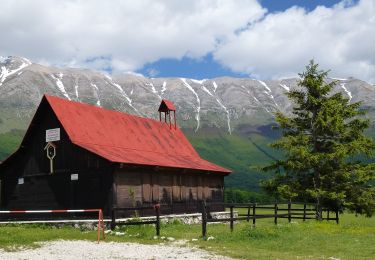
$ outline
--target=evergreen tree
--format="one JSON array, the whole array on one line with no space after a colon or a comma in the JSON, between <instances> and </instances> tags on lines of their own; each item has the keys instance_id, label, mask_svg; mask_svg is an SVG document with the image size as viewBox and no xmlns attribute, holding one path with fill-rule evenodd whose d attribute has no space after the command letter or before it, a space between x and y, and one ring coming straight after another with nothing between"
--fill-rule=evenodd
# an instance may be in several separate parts
<instances>
[{"instance_id":1,"label":"evergreen tree","mask_svg":"<svg viewBox=\"0 0 375 260\"><path fill-rule=\"evenodd\" d=\"M374 211L375 203L375 187L371 185L371 180L375 180L375 163L367 163L371 157L375 148L375 144L371 138L365 136L364 132L370 125L370 121L364 117L366 111L361 108L361 102L352 103L340 93L332 93L333 88L337 82L327 82L328 71L322 71L318 69L318 65L311 61L304 72L299 74L301 79L298 83L298 88L287 93L288 98L293 102L294 106L290 117L280 112L276 112L276 120L282 132L282 137L270 146L283 152L283 159L274 162L262 170L275 172L273 178L263 182L262 186L269 192L287 199L302 200L308 202L315 202L319 208L324 207L334 210L349 209L357 213L371 216Z\"/></svg>"}]
</instances>

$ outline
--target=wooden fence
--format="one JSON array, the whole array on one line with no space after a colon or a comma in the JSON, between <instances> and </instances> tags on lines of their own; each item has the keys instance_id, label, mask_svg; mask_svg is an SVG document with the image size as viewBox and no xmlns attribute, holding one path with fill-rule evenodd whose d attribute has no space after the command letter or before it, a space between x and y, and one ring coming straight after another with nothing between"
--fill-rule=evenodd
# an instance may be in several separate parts
<instances>
[{"instance_id":1,"label":"wooden fence","mask_svg":"<svg viewBox=\"0 0 375 260\"><path fill-rule=\"evenodd\" d=\"M304 221L307 219L311 219L331 221L336 221L337 225L339 222L339 212L322 208L318 209L315 204L299 203L276 203L272 205L260 205L256 203L245 204L231 203L207 203L203 200L201 204L202 224L202 236L206 238L207 232L207 223L222 222L230 222L230 230L233 231L235 222L240 221L252 221L252 225L255 227L257 220L261 219L270 218L274 219L274 224L278 224L279 219L288 219L288 223L293 219L301 219ZM117 207L113 207L112 212L111 228L112 230L119 225L135 225L154 224L156 229L156 235L160 237L160 207L163 206L168 207L168 205L156 204L152 206L130 207L123 208ZM134 212L146 211L154 210L155 220L138 220L137 218L126 222L116 222L117 211L127 212L132 211ZM216 208L219 206L229 209L230 217L217 219L212 218L210 212L210 208ZM234 218L235 209L240 209L240 212ZM270 211L268 214L264 213L264 211ZM335 217L331 217L333 213Z\"/></svg>"},{"instance_id":2,"label":"wooden fence","mask_svg":"<svg viewBox=\"0 0 375 260\"><path fill-rule=\"evenodd\" d=\"M274 219L274 224L278 225L278 219L283 218L287 218L290 224L292 219L303 219L304 222L306 219L327 220L327 221L334 220L338 225L339 221L339 213L337 210L333 212L336 217L330 217L330 210L322 208L320 210L315 204L299 203L294 203L280 204L276 203L273 205L259 205L255 203L247 204L219 203L207 203L203 200L202 205L202 236L206 238L207 232L207 223L218 222L230 222L230 230L233 231L235 221L246 220L248 223L251 219L254 227L255 227L257 219L272 218ZM230 209L230 218L216 219L210 218L210 207L218 204ZM247 209L247 214L239 213L237 217L234 217L234 209ZM271 210L272 214L257 214L258 210Z\"/></svg>"}]
</instances>

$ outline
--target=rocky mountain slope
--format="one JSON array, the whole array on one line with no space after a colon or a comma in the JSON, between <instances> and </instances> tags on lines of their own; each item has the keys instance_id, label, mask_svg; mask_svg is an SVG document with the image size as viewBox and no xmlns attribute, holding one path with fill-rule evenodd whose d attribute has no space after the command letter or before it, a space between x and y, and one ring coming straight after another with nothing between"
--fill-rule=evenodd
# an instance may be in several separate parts
<instances>
[{"instance_id":1,"label":"rocky mountain slope","mask_svg":"<svg viewBox=\"0 0 375 260\"><path fill-rule=\"evenodd\" d=\"M169 99L175 103L177 110L177 120L197 149L203 156L225 166L240 172L252 172L251 165L272 159L276 154L265 145L277 135L269 129L273 121L273 112L280 110L289 113L292 105L284 94L297 86L297 79L267 80L263 81L247 78L232 78L226 77L204 80L181 78L148 78L134 74L108 75L100 72L84 69L59 68L40 65L21 57L0 58L0 161L14 148L31 119L44 93L137 115L157 119L158 115L157 110L162 98ZM375 118L375 86L357 79L338 79L335 91L341 91L353 102L363 100L363 106L368 109L370 118ZM240 181L242 175L230 178Z\"/></svg>"},{"instance_id":2,"label":"rocky mountain slope","mask_svg":"<svg viewBox=\"0 0 375 260\"><path fill-rule=\"evenodd\" d=\"M33 63L24 58L16 57L9 57L0 59L0 108L2 112L1 118L5 124L1 128L1 132L7 131L11 125L7 124L7 120L11 120L10 116L5 116L4 111L8 112L26 123L33 114L37 105L44 93L63 97L67 99L89 103L137 115L156 118L158 106L162 98L170 99L176 104L179 124L184 128L191 128L197 131L205 127L214 127L224 130L230 134L240 125L246 124L255 125L263 125L272 121L272 113L277 110L287 112L291 109L291 104L284 94L297 85L297 79L269 80L264 81L245 78L233 78L225 77L206 80L198 80L182 78L146 78L141 76L129 74L112 76L92 70L48 67ZM340 79L335 90L344 92L352 102L363 100L365 105L371 109L375 104L375 87L357 79Z\"/></svg>"}]
</instances>

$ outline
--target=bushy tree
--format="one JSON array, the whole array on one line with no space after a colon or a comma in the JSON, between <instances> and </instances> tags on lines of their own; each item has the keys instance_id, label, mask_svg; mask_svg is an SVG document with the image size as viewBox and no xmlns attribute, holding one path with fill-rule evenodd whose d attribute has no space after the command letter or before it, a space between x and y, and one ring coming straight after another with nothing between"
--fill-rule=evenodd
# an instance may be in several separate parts
<instances>
[{"instance_id":1,"label":"bushy tree","mask_svg":"<svg viewBox=\"0 0 375 260\"><path fill-rule=\"evenodd\" d=\"M276 112L276 120L282 132L282 137L270 146L283 152L283 158L264 168L265 171L274 171L275 175L270 179L262 183L263 187L269 192L288 199L301 200L317 203L318 207L327 207L333 210L349 209L360 214L373 215L375 204L375 190L370 181L375 179L375 163L368 163L374 151L375 144L371 138L366 136L364 132L370 125L370 121L364 117L366 111L361 108L361 102L352 103L340 93L333 93L333 88L337 82L328 83L327 78L328 72L319 70L318 65L312 60L304 72L299 74L301 79L298 83L298 88L290 91L287 95L294 105L291 117L280 112Z\"/></svg>"}]
</instances>

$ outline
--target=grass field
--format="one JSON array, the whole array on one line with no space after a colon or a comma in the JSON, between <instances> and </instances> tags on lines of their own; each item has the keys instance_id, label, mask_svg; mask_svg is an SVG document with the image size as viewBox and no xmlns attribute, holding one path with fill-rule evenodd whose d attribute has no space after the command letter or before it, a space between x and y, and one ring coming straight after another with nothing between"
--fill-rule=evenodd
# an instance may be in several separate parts
<instances>
[{"instance_id":1,"label":"grass field","mask_svg":"<svg viewBox=\"0 0 375 260\"><path fill-rule=\"evenodd\" d=\"M161 236L190 241L188 243L207 250L241 259L374 259L375 253L375 218L356 217L351 214L345 214L341 216L339 226L333 222L319 222L311 220L305 222L299 221L292 221L291 225L285 219L279 220L279 225L275 226L272 219L264 219L257 221L257 228L252 228L248 222L236 223L232 234L228 224L216 224L208 225L208 235L215 238L206 242L201 237L201 225L185 225L178 222L171 224L163 224L161 228ZM61 239L72 240L90 240L95 241L97 233L93 231L83 231L71 228L54 228L43 226L4 226L0 228L0 247L7 250L17 250L21 247L36 247L35 242ZM119 229L125 232L124 236L107 235L106 241L135 242L150 244L164 242L161 238L154 240L155 230L153 226L133 226ZM198 239L196 242L191 239Z\"/></svg>"}]
</instances>

